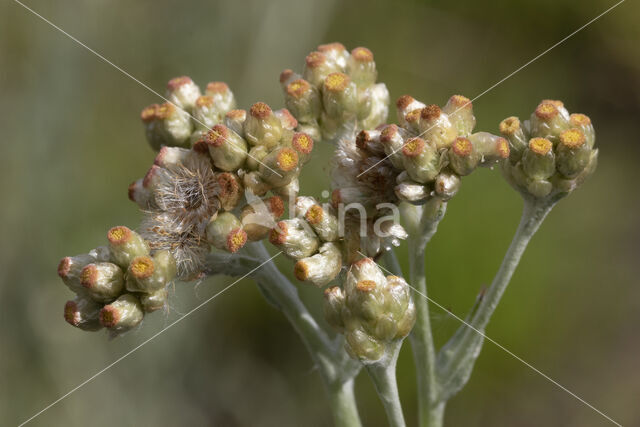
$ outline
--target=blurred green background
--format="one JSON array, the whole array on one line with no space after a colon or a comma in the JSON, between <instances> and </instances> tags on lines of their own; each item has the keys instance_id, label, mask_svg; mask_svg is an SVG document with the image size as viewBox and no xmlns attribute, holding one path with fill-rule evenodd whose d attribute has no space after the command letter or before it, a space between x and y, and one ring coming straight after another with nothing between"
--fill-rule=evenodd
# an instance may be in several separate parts
<instances>
[{"instance_id":1,"label":"blurred green background","mask_svg":"<svg viewBox=\"0 0 640 427\"><path fill-rule=\"evenodd\" d=\"M116 340L76 330L62 321L62 306L71 295L55 274L59 258L100 245L110 225L136 225L140 214L126 198L127 184L144 174L154 155L144 140L138 112L157 97L10 0L0 4L0 197L0 425L14 425L35 413L228 284L233 278L217 277L197 285L177 285L169 314L148 316L141 328ZM629 0L474 102L479 129L496 132L499 121L509 115L527 116L541 98L561 98L571 111L588 113L596 125L600 155L599 171L581 189L558 205L534 239L487 331L488 335L624 425L640 425L640 345L638 327L640 320L639 132L640 94L639 4ZM276 107L282 104L277 74L286 67L301 69L305 55L321 42L342 41L349 49L363 44L374 51L380 74L395 99L406 92L428 103L443 103L454 92L474 97L614 4L599 0L471 1L236 1L178 2L96 0L92 2L31 0L25 3L160 93L170 77L187 74L202 85L214 79L228 82L243 108L260 99ZM302 345L282 315L266 304L251 281L245 280L34 420L32 425L51 426L175 425L262 426L331 425L331 419L320 379ZM431 297L461 316L470 308L481 285L489 283L517 225L521 202L496 171L483 170L467 178L428 249L428 280ZM493 345L487 343L467 387L447 406L447 426L607 426L599 415ZM416 424L415 380L409 345L400 356L399 379L408 424ZM331 147L321 147L303 179L304 192L314 196L329 187L327 173ZM384 425L384 413L366 375L359 376L357 387L362 417L366 426ZM433 307L435 335L440 343L458 327L457 321ZM303 288L303 297L317 312L321 299L320 290Z\"/></svg>"}]
</instances>

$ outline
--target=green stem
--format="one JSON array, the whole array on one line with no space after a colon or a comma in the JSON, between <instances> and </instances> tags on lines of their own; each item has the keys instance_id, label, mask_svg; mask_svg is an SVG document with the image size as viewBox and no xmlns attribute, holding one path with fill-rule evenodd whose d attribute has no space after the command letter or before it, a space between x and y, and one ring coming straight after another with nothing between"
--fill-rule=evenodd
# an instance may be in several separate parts
<instances>
[{"instance_id":1,"label":"green stem","mask_svg":"<svg viewBox=\"0 0 640 427\"><path fill-rule=\"evenodd\" d=\"M387 356L381 361L371 364L365 366L375 386L377 393L381 400L387 416L390 427L405 427L406 425L399 396L396 377L396 370L397 360L402 343L402 340L398 340L389 346Z\"/></svg>"},{"instance_id":2,"label":"green stem","mask_svg":"<svg viewBox=\"0 0 640 427\"><path fill-rule=\"evenodd\" d=\"M361 425L356 403L353 385L353 380L361 368L359 363L349 358L344 349L340 340L332 340L320 326L299 297L296 287L289 280L277 267L274 262L268 262L256 271L253 275L266 299L280 310L290 322L301 338L314 362L318 367L325 385L336 426L341 427L356 427ZM251 258L258 265L271 257L261 241L247 245L244 250Z\"/></svg>"},{"instance_id":3,"label":"green stem","mask_svg":"<svg viewBox=\"0 0 640 427\"><path fill-rule=\"evenodd\" d=\"M491 317L498 305L529 242L551 209L555 205L555 201L546 200L542 201L530 198L525 198L521 220L511 243L491 284L471 318L468 325L462 325L441 351L438 358L438 375L443 388L443 395L446 400L459 391L467 382L480 351L484 340L484 331Z\"/></svg>"},{"instance_id":4,"label":"green stem","mask_svg":"<svg viewBox=\"0 0 640 427\"><path fill-rule=\"evenodd\" d=\"M409 253L410 284L414 289L414 303L416 307L416 323L410 336L416 366L418 397L419 425L423 427L438 427L442 425L442 414L445 406L440 402L436 373L436 355L430 322L425 271L425 250L428 243L437 230L438 225L446 210L446 203L435 197L424 205L418 218L412 215L413 220L407 225L410 229Z\"/></svg>"}]
</instances>

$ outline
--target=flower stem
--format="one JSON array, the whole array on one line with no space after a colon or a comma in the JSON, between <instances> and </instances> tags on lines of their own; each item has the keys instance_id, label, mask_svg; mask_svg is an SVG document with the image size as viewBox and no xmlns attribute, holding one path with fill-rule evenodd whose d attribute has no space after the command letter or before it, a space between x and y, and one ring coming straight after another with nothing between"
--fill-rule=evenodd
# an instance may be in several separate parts
<instances>
[{"instance_id":1,"label":"flower stem","mask_svg":"<svg viewBox=\"0 0 640 427\"><path fill-rule=\"evenodd\" d=\"M541 200L525 198L521 220L516 232L490 287L484 295L478 307L468 323L473 327L462 325L441 351L438 358L438 376L442 385L444 398L447 399L459 391L467 382L482 346L484 338L478 331L483 333L492 315L500 301L525 250L530 240L540 226L546 216L555 204L555 201Z\"/></svg>"},{"instance_id":2,"label":"flower stem","mask_svg":"<svg viewBox=\"0 0 640 427\"><path fill-rule=\"evenodd\" d=\"M418 395L419 425L423 427L441 427L444 406L440 401L438 394L438 385L436 375L436 355L431 328L427 295L425 264L425 250L428 243L437 230L438 225L446 210L446 202L434 197L422 207L417 223L407 224L410 228L409 251L410 284L414 289L414 301L416 308L416 323L410 336L416 366Z\"/></svg>"},{"instance_id":3,"label":"flower stem","mask_svg":"<svg viewBox=\"0 0 640 427\"><path fill-rule=\"evenodd\" d=\"M254 276L261 290L267 299L283 312L303 341L312 358L318 367L325 385L336 426L343 427L355 427L361 425L356 403L353 387L353 380L361 368L360 364L349 357L344 350L340 340L332 340L317 322L300 299L296 287L280 271L274 263L270 262L257 271ZM262 242L257 242L246 246L246 252L262 262L270 257Z\"/></svg>"},{"instance_id":4,"label":"flower stem","mask_svg":"<svg viewBox=\"0 0 640 427\"><path fill-rule=\"evenodd\" d=\"M381 400L387 416L390 427L405 427L406 425L399 396L396 377L396 370L397 360L402 343L402 340L398 340L389 346L387 356L381 361L371 364L365 366L375 386L377 393Z\"/></svg>"}]
</instances>

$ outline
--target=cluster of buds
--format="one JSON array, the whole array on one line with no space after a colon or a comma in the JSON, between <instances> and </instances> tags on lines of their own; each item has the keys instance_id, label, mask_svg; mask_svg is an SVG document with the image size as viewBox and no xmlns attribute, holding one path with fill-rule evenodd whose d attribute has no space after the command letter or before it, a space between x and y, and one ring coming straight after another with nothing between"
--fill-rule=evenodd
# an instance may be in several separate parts
<instances>
[{"instance_id":1,"label":"cluster of buds","mask_svg":"<svg viewBox=\"0 0 640 427\"><path fill-rule=\"evenodd\" d=\"M288 68L280 74L280 80L285 96L285 105L298 121L300 130L310 134L317 139L332 140L343 133L346 125L360 129L373 128L385 122L388 114L389 92L383 83L376 83L377 71L372 52L364 47L357 47L349 53L341 43L331 43L320 46L306 57L304 69L301 76Z\"/></svg>"},{"instance_id":2,"label":"cluster of buds","mask_svg":"<svg viewBox=\"0 0 640 427\"><path fill-rule=\"evenodd\" d=\"M208 83L204 96L189 77L181 77L169 81L167 96L171 103L145 108L142 115L149 141L154 148L159 143L163 145L146 176L131 184L128 195L145 211L141 232L153 249L168 249L174 253L178 266L178 277L182 280L194 279L203 269L202 263L211 246L234 253L247 242L264 238L273 226L273 222L283 214L283 203L279 196L295 197L299 188L298 177L304 164L309 160L314 142L310 135L296 130L298 122L286 109L274 111L264 102L256 102L248 111L236 109L234 97L226 84L219 82ZM154 110L165 108L177 108L191 120L184 128L190 148L183 148L185 140L165 138L167 126L156 120L146 120ZM271 198L265 197L261 206L256 213L255 203L245 204L245 196L264 196L270 191L275 195Z\"/></svg>"},{"instance_id":3,"label":"cluster of buds","mask_svg":"<svg viewBox=\"0 0 640 427\"><path fill-rule=\"evenodd\" d=\"M595 169L597 165L598 150L594 148L595 134L590 118L583 114L569 114L563 103L557 100L543 100L537 107L529 119L522 122L516 117L510 117L503 120L499 126L501 134L510 141L511 152L508 162L503 163L503 173L509 183L525 196L540 199L566 195L578 187Z\"/></svg>"},{"instance_id":4,"label":"cluster of buds","mask_svg":"<svg viewBox=\"0 0 640 427\"><path fill-rule=\"evenodd\" d=\"M295 218L279 221L271 231L270 242L282 250L284 254L295 261L294 274L298 280L320 286L324 286L336 278L340 272L343 262L343 249L340 240L338 218L333 214L331 206L318 204L314 198L302 196L296 198L294 210Z\"/></svg>"},{"instance_id":5,"label":"cluster of buds","mask_svg":"<svg viewBox=\"0 0 640 427\"><path fill-rule=\"evenodd\" d=\"M114 335L125 332L140 324L145 314L164 308L166 304L169 285L176 275L176 264L173 256L168 250L151 251L147 242L137 233L124 226L116 226L107 232L108 246L99 247L86 254L63 258L58 265L58 273L63 281L76 295L75 299L69 301L65 304L64 317L68 323L83 330L94 331L105 327Z\"/></svg>"},{"instance_id":6,"label":"cluster of buds","mask_svg":"<svg viewBox=\"0 0 640 427\"><path fill-rule=\"evenodd\" d=\"M385 276L382 271L371 258L363 258L352 265L347 273L343 287L330 287L325 290L324 309L325 317L329 324L345 336L345 347L350 356L365 363L377 361L385 355L388 346L391 342L402 339L408 335L415 323L416 313L409 285L402 278L395 276Z\"/></svg>"}]
</instances>

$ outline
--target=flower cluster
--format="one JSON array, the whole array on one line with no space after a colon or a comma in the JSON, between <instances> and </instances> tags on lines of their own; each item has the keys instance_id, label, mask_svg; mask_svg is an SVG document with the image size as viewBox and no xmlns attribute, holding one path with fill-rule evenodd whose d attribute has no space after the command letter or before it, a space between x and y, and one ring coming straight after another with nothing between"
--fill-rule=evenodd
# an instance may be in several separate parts
<instances>
[{"instance_id":1,"label":"flower cluster","mask_svg":"<svg viewBox=\"0 0 640 427\"><path fill-rule=\"evenodd\" d=\"M563 103L557 100L543 100L528 119L521 123L517 117L506 118L499 124L500 132L509 140L511 151L508 162L503 163L503 173L508 182L523 195L540 199L566 195L579 186L595 169L597 165L598 150L594 148L595 134L590 118L583 114L569 114Z\"/></svg>"},{"instance_id":2,"label":"flower cluster","mask_svg":"<svg viewBox=\"0 0 640 427\"><path fill-rule=\"evenodd\" d=\"M360 129L373 128L385 122L388 114L389 92L383 83L376 83L377 71L372 52L364 47L357 47L349 53L341 43L331 43L320 46L306 57L304 69L301 76L288 68L280 74L280 80L285 96L285 105L299 122L300 130L308 133L317 139L332 140L343 133L346 125Z\"/></svg>"},{"instance_id":3,"label":"flower cluster","mask_svg":"<svg viewBox=\"0 0 640 427\"><path fill-rule=\"evenodd\" d=\"M278 222L271 232L270 237L270 242L282 250L284 254L295 260L294 274L298 280L311 283L317 286L324 286L337 277L343 265L343 244L340 240L338 219L334 214L331 207L319 205L313 197L296 197L294 212L295 218Z\"/></svg>"},{"instance_id":4,"label":"flower cluster","mask_svg":"<svg viewBox=\"0 0 640 427\"><path fill-rule=\"evenodd\" d=\"M85 330L94 331L106 326L114 335L130 330L141 322L145 313L151 312L164 308L167 300L167 288L176 275L176 267L173 255L167 250L157 251L151 256L148 243L137 233L123 226L111 228L107 234L109 244L95 249L86 254L63 258L58 267L58 274L66 285L76 294L76 298L66 303L64 311L65 320L72 325Z\"/></svg>"},{"instance_id":5,"label":"flower cluster","mask_svg":"<svg viewBox=\"0 0 640 427\"><path fill-rule=\"evenodd\" d=\"M345 336L345 346L348 353L353 357L366 363L376 361L385 355L388 346L391 342L402 339L408 335L415 323L416 313L409 286L402 278L395 276L385 276L382 271L371 258L363 258L352 265L347 274L342 288L338 287L330 287L325 290L324 310L326 319L334 328Z\"/></svg>"}]
</instances>

